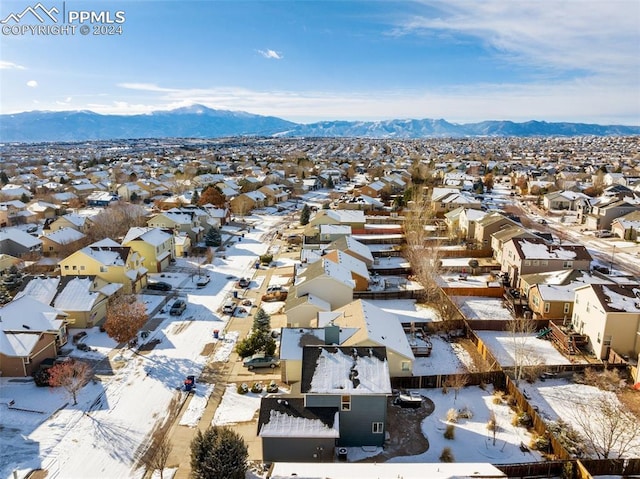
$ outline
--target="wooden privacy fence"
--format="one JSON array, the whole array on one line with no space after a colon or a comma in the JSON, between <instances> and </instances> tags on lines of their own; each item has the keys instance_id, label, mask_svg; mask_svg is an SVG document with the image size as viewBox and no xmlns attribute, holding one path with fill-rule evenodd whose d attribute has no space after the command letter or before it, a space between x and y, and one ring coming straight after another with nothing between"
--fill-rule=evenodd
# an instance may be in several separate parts
<instances>
[{"instance_id":1,"label":"wooden privacy fence","mask_svg":"<svg viewBox=\"0 0 640 479\"><path fill-rule=\"evenodd\" d=\"M440 388L444 386L449 382L454 382L456 377L465 377L467 386L474 386L484 384L493 384L497 389L505 389L505 374L501 371L490 371L484 372L457 374L421 376L403 377L397 377L391 378L391 384L394 389L417 389Z\"/></svg>"}]
</instances>

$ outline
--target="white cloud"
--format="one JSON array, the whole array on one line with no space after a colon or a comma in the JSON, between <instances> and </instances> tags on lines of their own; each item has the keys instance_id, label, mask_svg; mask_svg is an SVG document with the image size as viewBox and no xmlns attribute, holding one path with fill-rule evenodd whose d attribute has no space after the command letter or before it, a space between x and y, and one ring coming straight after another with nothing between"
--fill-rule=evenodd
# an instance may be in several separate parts
<instances>
[{"instance_id":1,"label":"white cloud","mask_svg":"<svg viewBox=\"0 0 640 479\"><path fill-rule=\"evenodd\" d=\"M273 50L269 49L265 50L258 50L258 54L259 52L264 58L280 60L284 58L282 54Z\"/></svg>"},{"instance_id":2,"label":"white cloud","mask_svg":"<svg viewBox=\"0 0 640 479\"><path fill-rule=\"evenodd\" d=\"M19 70L24 70L27 69L23 66L12 62L4 61L0 60L0 70L12 70L10 69Z\"/></svg>"},{"instance_id":3,"label":"white cloud","mask_svg":"<svg viewBox=\"0 0 640 479\"><path fill-rule=\"evenodd\" d=\"M588 2L570 1L557 2L541 1L461 0L454 2L442 0L422 0L422 4L429 8L429 14L412 16L399 23L391 33L398 35L415 34L434 35L473 36L509 60L548 69L567 71L576 70L592 74L622 75L635 77L637 82L640 77L640 66L638 52L640 41L640 31L637 26L638 8L636 0L611 0L606 2L592 1Z\"/></svg>"},{"instance_id":4,"label":"white cloud","mask_svg":"<svg viewBox=\"0 0 640 479\"><path fill-rule=\"evenodd\" d=\"M38 87L38 82L34 80L31 80L26 83L26 85L29 87L34 88Z\"/></svg>"}]
</instances>

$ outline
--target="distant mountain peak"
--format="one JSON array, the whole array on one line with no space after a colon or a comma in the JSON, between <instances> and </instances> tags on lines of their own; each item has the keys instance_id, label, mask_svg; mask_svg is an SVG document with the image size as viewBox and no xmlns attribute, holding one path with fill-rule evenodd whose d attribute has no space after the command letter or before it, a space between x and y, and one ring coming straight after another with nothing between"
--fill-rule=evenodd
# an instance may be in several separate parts
<instances>
[{"instance_id":1,"label":"distant mountain peak","mask_svg":"<svg viewBox=\"0 0 640 479\"><path fill-rule=\"evenodd\" d=\"M0 115L0 142L50 142L145 138L215 138L233 136L324 137L348 137L409 139L414 138L497 137L568 136L640 136L640 126L602 125L575 123L551 123L544 121L532 120L520 123L507 120L461 124L449 122L443 119L408 119L369 121L324 121L308 124L298 124L275 117L258 115L241 111L220 110L210 108L201 104L195 104L166 111L155 111L150 114L130 115L104 115L85 110L60 112L38 111Z\"/></svg>"}]
</instances>

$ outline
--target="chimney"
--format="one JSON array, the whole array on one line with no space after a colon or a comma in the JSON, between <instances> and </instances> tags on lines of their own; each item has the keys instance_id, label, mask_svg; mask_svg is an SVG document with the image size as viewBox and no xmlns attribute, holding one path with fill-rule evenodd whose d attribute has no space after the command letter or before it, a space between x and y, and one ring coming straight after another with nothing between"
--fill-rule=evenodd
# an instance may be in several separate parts
<instances>
[{"instance_id":1,"label":"chimney","mask_svg":"<svg viewBox=\"0 0 640 479\"><path fill-rule=\"evenodd\" d=\"M325 345L339 345L340 327L333 324L333 322L331 322L324 327L325 341Z\"/></svg>"}]
</instances>

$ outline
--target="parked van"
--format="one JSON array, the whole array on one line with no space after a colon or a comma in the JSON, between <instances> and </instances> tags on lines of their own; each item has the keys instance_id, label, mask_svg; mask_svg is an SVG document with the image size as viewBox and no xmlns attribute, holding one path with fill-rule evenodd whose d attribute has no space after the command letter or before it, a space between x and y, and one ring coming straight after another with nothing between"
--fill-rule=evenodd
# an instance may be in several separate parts
<instances>
[{"instance_id":1,"label":"parked van","mask_svg":"<svg viewBox=\"0 0 640 479\"><path fill-rule=\"evenodd\" d=\"M232 301L228 301L223 307L223 313L228 314L233 314L235 310L236 306L235 302Z\"/></svg>"}]
</instances>

